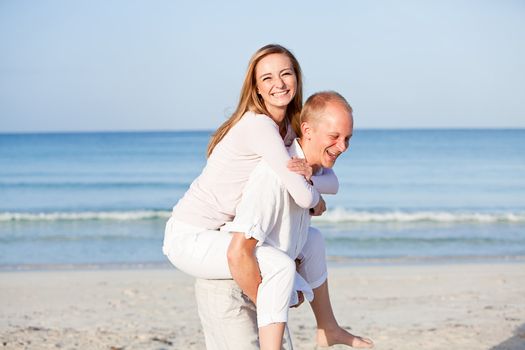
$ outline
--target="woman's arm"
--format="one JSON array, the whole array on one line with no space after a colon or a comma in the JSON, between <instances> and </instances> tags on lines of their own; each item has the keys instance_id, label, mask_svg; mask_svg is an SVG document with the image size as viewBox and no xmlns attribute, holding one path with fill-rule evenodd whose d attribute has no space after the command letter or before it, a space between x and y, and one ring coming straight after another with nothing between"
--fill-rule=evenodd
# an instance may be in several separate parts
<instances>
[{"instance_id":1,"label":"woman's arm","mask_svg":"<svg viewBox=\"0 0 525 350\"><path fill-rule=\"evenodd\" d=\"M232 239L227 252L228 265L233 278L246 295L256 304L258 287L262 280L257 260L255 256L255 249L258 241L253 238L245 238L244 233L232 233Z\"/></svg>"},{"instance_id":2,"label":"woman's arm","mask_svg":"<svg viewBox=\"0 0 525 350\"><path fill-rule=\"evenodd\" d=\"M318 190L320 194L336 194L338 190L339 186L338 178L331 168L323 168L320 175L313 175L313 171L311 166L307 163L306 159L298 158L292 158L288 163L288 169L300 175L305 177L306 180L312 183L314 187Z\"/></svg>"},{"instance_id":3,"label":"woman's arm","mask_svg":"<svg viewBox=\"0 0 525 350\"><path fill-rule=\"evenodd\" d=\"M323 168L322 174L317 176L315 175L312 176L311 179L315 188L322 194L337 194L339 186L339 182L337 177L335 173L332 169L328 168Z\"/></svg>"},{"instance_id":4,"label":"woman's arm","mask_svg":"<svg viewBox=\"0 0 525 350\"><path fill-rule=\"evenodd\" d=\"M279 133L278 128L271 118L264 115L253 115L249 120L242 134L243 144L247 146L250 151L262 157L277 175L298 206L305 208L310 208L315 206L319 200L319 192L301 176L288 170L287 164L290 159L288 152Z\"/></svg>"}]
</instances>

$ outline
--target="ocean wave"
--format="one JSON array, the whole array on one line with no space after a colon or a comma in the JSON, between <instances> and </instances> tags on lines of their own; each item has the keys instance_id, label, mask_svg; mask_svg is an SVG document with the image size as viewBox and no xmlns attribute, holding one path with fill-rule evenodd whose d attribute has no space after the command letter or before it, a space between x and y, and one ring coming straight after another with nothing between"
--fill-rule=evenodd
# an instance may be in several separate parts
<instances>
[{"instance_id":1,"label":"ocean wave","mask_svg":"<svg viewBox=\"0 0 525 350\"><path fill-rule=\"evenodd\" d=\"M525 212L464 212L442 211L361 211L338 208L326 212L320 217L313 217L313 222L328 223L421 223L425 222L444 223L478 223L482 224L499 223L525 223ZM171 211L151 210L133 210L131 211L92 211L70 212L6 212L0 213L0 222L21 221L92 221L96 220L103 221L121 221L167 219L171 215Z\"/></svg>"},{"instance_id":2,"label":"ocean wave","mask_svg":"<svg viewBox=\"0 0 525 350\"><path fill-rule=\"evenodd\" d=\"M172 212L168 211L162 211L144 210L142 211L113 211L97 212L93 211L79 212L59 212L39 213L17 212L8 212L0 213L0 222L17 221L85 221L89 220L112 221L146 220L151 219L168 218Z\"/></svg>"},{"instance_id":3,"label":"ocean wave","mask_svg":"<svg viewBox=\"0 0 525 350\"><path fill-rule=\"evenodd\" d=\"M178 188L185 189L192 183L187 181L185 182L162 181L154 182L130 181L108 182L101 181L97 182L53 182L0 182L0 189L7 189L11 190L15 189L34 190L53 190L60 189L64 190L71 189L77 189L81 190L92 189L120 189L161 188Z\"/></svg>"},{"instance_id":4,"label":"ocean wave","mask_svg":"<svg viewBox=\"0 0 525 350\"><path fill-rule=\"evenodd\" d=\"M495 212L491 213L469 212L425 211L382 211L378 212L366 211L358 211L343 209L339 208L325 212L322 216L313 218L313 222L346 223L411 223L424 222L449 223L525 223L525 212Z\"/></svg>"}]
</instances>

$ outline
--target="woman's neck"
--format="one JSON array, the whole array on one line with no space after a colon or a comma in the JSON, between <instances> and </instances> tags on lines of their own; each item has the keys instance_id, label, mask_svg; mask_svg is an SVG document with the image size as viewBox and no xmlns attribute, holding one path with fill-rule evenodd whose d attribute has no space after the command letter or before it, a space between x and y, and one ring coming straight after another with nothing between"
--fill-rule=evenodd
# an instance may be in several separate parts
<instances>
[{"instance_id":1,"label":"woman's neck","mask_svg":"<svg viewBox=\"0 0 525 350\"><path fill-rule=\"evenodd\" d=\"M267 109L270 114L270 116L278 126L281 126L282 123L284 123L287 108L285 107L281 108L270 108L272 109L267 108Z\"/></svg>"}]
</instances>

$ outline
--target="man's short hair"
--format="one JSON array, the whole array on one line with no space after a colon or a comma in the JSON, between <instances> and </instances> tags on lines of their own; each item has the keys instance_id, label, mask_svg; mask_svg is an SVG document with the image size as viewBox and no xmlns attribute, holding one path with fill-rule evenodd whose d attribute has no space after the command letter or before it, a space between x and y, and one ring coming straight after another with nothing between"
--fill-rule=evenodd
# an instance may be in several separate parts
<instances>
[{"instance_id":1,"label":"man's short hair","mask_svg":"<svg viewBox=\"0 0 525 350\"><path fill-rule=\"evenodd\" d=\"M322 91L313 94L308 98L303 107L300 117L300 123L307 122L315 122L319 121L328 103L334 102L338 103L342 106L347 109L348 113L351 114L353 110L351 106L343 96L338 93L334 91Z\"/></svg>"}]
</instances>

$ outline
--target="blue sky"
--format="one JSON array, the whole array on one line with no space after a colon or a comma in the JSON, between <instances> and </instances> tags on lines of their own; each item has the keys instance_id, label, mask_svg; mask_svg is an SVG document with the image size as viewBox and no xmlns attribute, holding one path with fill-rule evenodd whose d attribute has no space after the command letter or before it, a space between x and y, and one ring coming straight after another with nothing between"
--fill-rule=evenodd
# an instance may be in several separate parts
<instances>
[{"instance_id":1,"label":"blue sky","mask_svg":"<svg viewBox=\"0 0 525 350\"><path fill-rule=\"evenodd\" d=\"M248 60L255 50L268 43L280 43L292 50L302 65L305 81L305 96L319 90L332 89L341 92L353 104L357 128L508 127L525 127L525 2L521 1L281 1L106 1L44 1L2 0L0 7L0 132L50 131L159 130L215 129L235 107Z\"/></svg>"}]
</instances>

